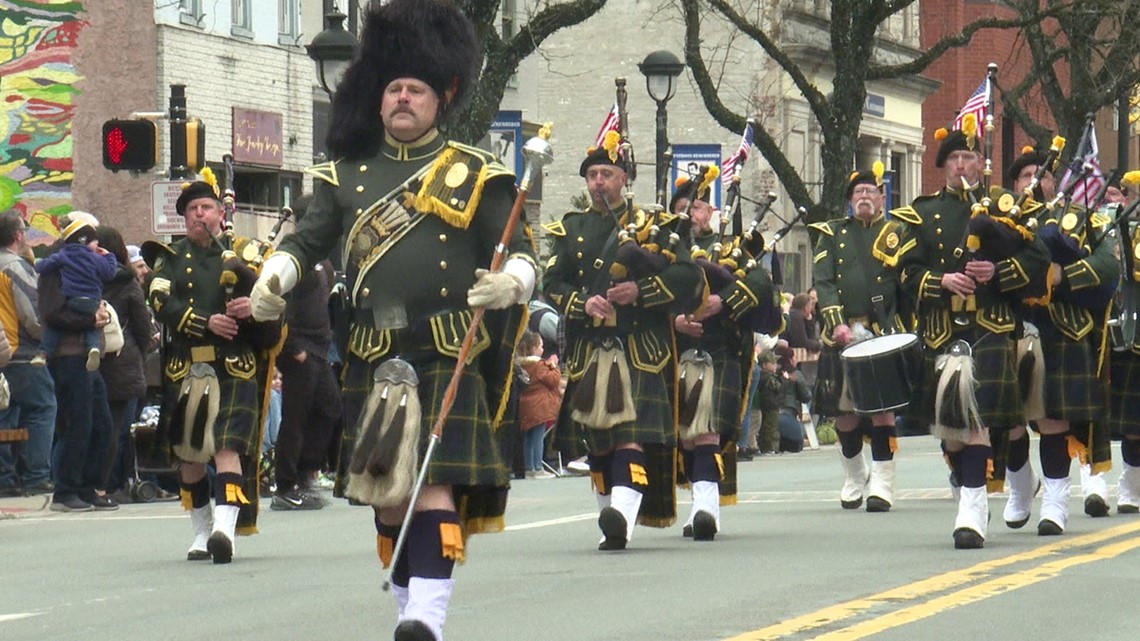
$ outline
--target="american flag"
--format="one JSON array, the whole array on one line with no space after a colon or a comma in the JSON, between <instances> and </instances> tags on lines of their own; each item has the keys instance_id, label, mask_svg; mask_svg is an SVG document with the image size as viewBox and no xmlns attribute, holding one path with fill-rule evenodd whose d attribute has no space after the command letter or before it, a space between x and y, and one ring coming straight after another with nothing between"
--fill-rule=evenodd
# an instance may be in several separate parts
<instances>
[{"instance_id":1,"label":"american flag","mask_svg":"<svg viewBox=\"0 0 1140 641\"><path fill-rule=\"evenodd\" d=\"M1077 154L1071 162L1061 183L1066 193L1070 194L1070 202L1086 207L1093 203L1087 202L1103 189L1105 179L1099 165L1099 151L1095 131L1091 120L1087 125L1083 147L1077 150ZM1070 183L1080 171L1082 166L1087 163L1090 167L1089 173L1074 185Z\"/></svg>"},{"instance_id":2,"label":"american flag","mask_svg":"<svg viewBox=\"0 0 1140 641\"><path fill-rule=\"evenodd\" d=\"M751 151L754 141L754 132L752 122L748 122L742 136L740 144L735 153L722 163L722 167L721 174L722 184L727 185L731 184L736 170L737 164L743 165Z\"/></svg>"},{"instance_id":3,"label":"american flag","mask_svg":"<svg viewBox=\"0 0 1140 641\"><path fill-rule=\"evenodd\" d=\"M613 107L607 116L596 138L594 147L602 147L606 134L610 131L620 131L619 109L616 101Z\"/></svg>"},{"instance_id":4,"label":"american flag","mask_svg":"<svg viewBox=\"0 0 1140 641\"><path fill-rule=\"evenodd\" d=\"M989 77L987 76L963 106L955 120L954 125L954 130L961 130L965 116L970 113L974 113L977 119L977 123L980 131L985 121L986 112L986 108L990 98L990 86Z\"/></svg>"}]
</instances>

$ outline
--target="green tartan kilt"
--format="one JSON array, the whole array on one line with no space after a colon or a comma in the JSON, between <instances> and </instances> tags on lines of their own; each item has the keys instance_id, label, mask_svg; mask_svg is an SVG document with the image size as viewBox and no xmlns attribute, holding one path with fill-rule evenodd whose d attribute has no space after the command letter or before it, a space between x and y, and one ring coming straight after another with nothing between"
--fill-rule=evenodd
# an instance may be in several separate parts
<instances>
[{"instance_id":1,"label":"green tartan kilt","mask_svg":"<svg viewBox=\"0 0 1140 641\"><path fill-rule=\"evenodd\" d=\"M1114 352L1109 355L1111 388L1109 395L1109 408L1107 424L1110 432L1114 434L1140 436L1140 356L1130 351Z\"/></svg>"},{"instance_id":2,"label":"green tartan kilt","mask_svg":"<svg viewBox=\"0 0 1140 641\"><path fill-rule=\"evenodd\" d=\"M227 450L251 457L258 453L261 439L261 423L260 418L262 399L259 389L258 377L265 374L260 368L254 378L247 380L238 379L230 375L222 368L216 368L219 385L219 411L213 429L215 451ZM174 382L165 379L162 411L173 423L172 428L178 433L172 434L168 444L172 445L180 441L180 429L181 418L173 415L177 407L182 381Z\"/></svg>"},{"instance_id":3,"label":"green tartan kilt","mask_svg":"<svg viewBox=\"0 0 1140 641\"><path fill-rule=\"evenodd\" d=\"M509 471L501 456L500 444L493 426L495 408L490 408L486 383L474 362L463 371L454 403L444 424L441 438L435 449L425 482L430 485L452 485L461 494L460 486L488 486L505 488L508 483ZM425 455L432 427L439 416L444 394L455 368L456 360L436 354L434 358L418 360L413 365L419 380L418 391L422 412L420 431L420 458ZM374 367L387 359L379 359L371 364L355 356L349 356L344 375L343 395L345 412L345 428L341 448L341 469L345 468L351 457L360 428L359 423L371 385Z\"/></svg>"},{"instance_id":4,"label":"green tartan kilt","mask_svg":"<svg viewBox=\"0 0 1140 641\"><path fill-rule=\"evenodd\" d=\"M1101 420L1105 405L1102 387L1096 376L1096 360L1089 340L1073 341L1063 336L1050 321L1037 324L1040 332L1041 348L1045 361L1045 417L1061 420L1076 421Z\"/></svg>"},{"instance_id":5,"label":"green tartan kilt","mask_svg":"<svg viewBox=\"0 0 1140 641\"><path fill-rule=\"evenodd\" d=\"M924 349L925 376L922 400L922 419L929 425L934 423L937 385L939 373L935 368L937 357L948 350L954 340L966 340L973 348L974 373L977 384L975 393L982 421L991 433L991 440L996 441L997 432L1003 432L1013 427L1024 424L1024 413L1016 373L1016 343L1012 333L996 334L980 328L972 328L957 333L940 349Z\"/></svg>"},{"instance_id":6,"label":"green tartan kilt","mask_svg":"<svg viewBox=\"0 0 1140 641\"><path fill-rule=\"evenodd\" d=\"M656 444L671 445L675 443L675 426L672 403L672 380L675 369L669 365L660 373L646 372L630 366L631 395L635 406L637 418L632 421L624 422L607 429L593 429L569 419L569 412L562 413L573 427L575 436L584 439L589 452L606 452L623 443ZM573 398L578 381L570 382L563 398Z\"/></svg>"}]
</instances>

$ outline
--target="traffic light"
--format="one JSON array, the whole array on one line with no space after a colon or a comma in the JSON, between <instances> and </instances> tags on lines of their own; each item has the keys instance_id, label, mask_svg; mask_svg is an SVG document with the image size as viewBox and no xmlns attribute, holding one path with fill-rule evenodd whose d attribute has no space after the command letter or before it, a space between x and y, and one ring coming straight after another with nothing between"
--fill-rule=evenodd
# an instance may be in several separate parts
<instances>
[{"instance_id":1,"label":"traffic light","mask_svg":"<svg viewBox=\"0 0 1140 641\"><path fill-rule=\"evenodd\" d=\"M151 120L131 120L113 119L104 123L102 131L102 141L103 163L106 168L114 172L122 170L140 172L149 171L157 164L158 154L157 129Z\"/></svg>"},{"instance_id":2,"label":"traffic light","mask_svg":"<svg viewBox=\"0 0 1140 641\"><path fill-rule=\"evenodd\" d=\"M186 124L186 165L192 172L196 173L206 166L205 157L205 136L206 132L204 123L199 118L192 118Z\"/></svg>"}]
</instances>

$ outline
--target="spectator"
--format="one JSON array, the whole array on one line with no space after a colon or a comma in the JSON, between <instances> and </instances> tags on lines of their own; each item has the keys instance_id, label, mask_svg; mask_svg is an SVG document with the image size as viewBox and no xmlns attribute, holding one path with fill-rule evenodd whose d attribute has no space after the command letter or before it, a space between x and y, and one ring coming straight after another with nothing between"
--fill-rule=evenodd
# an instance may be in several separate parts
<instances>
[{"instance_id":1,"label":"spectator","mask_svg":"<svg viewBox=\"0 0 1140 641\"><path fill-rule=\"evenodd\" d=\"M759 368L759 380L754 406L758 408L760 413L760 420L753 446L762 454L776 454L779 450L780 441L778 424L783 395L784 379L778 371L778 358L775 352L769 349L762 352L758 358Z\"/></svg>"},{"instance_id":2,"label":"spectator","mask_svg":"<svg viewBox=\"0 0 1140 641\"><path fill-rule=\"evenodd\" d=\"M520 366L527 376L528 382L521 393L519 408L519 426L524 432L524 462L527 478L551 478L555 475L543 469L545 437L556 421L561 405L561 376L558 366L558 357L556 353L543 360L544 339L539 335L528 330L523 336L518 348Z\"/></svg>"},{"instance_id":3,"label":"spectator","mask_svg":"<svg viewBox=\"0 0 1140 641\"><path fill-rule=\"evenodd\" d=\"M114 308L123 331L123 347L119 352L106 354L99 369L106 386L113 430L102 485L108 492L124 490L130 473L127 467L130 460L127 454L131 426L141 411L141 401L146 397L146 384L143 366L144 355L157 347L158 339L142 288L130 263L129 252L118 230L104 226L98 229L99 245L116 258L116 273L106 285L103 294L108 304Z\"/></svg>"},{"instance_id":4,"label":"spectator","mask_svg":"<svg viewBox=\"0 0 1140 641\"><path fill-rule=\"evenodd\" d=\"M63 270L51 270L41 274L39 281L39 309L45 328L52 328L60 333L59 344L48 360L48 366L56 385L55 389L58 409L56 434L52 448L52 467L55 483L51 510L64 512L119 509L116 502L95 492L102 484L102 477L112 432L112 423L105 384L101 375L89 367L90 363L88 336L92 329L100 330L109 322L110 314L101 306L91 313L84 313L70 307L63 286ZM92 215L82 212L73 212L65 218L65 230L79 223L96 229L98 222Z\"/></svg>"},{"instance_id":5,"label":"spectator","mask_svg":"<svg viewBox=\"0 0 1140 641\"><path fill-rule=\"evenodd\" d=\"M100 247L96 229L97 221L83 217L75 217L61 232L62 245L36 265L37 272L42 275L59 272L62 293L66 298L66 308L82 316L93 316L102 304L104 284L115 275L118 265L117 259L105 249ZM87 356L86 367L87 371L99 370L103 339L102 328L92 326L83 332ZM54 354L63 330L50 325L45 326L41 348L44 356L49 359Z\"/></svg>"},{"instance_id":6,"label":"spectator","mask_svg":"<svg viewBox=\"0 0 1140 641\"><path fill-rule=\"evenodd\" d=\"M819 355L822 347L814 317L814 306L810 295L806 293L800 293L793 297L787 321L787 328L782 336L795 353L799 369L803 372L808 386L813 385L816 377Z\"/></svg>"},{"instance_id":7,"label":"spectator","mask_svg":"<svg viewBox=\"0 0 1140 641\"><path fill-rule=\"evenodd\" d=\"M15 210L0 214L0 318L12 351L11 362L3 368L10 390L10 406L0 413L0 432L24 442L0 442L0 496L15 496L27 493L51 492L54 488L51 478L50 458L56 413L55 385L45 365L30 362L39 352L42 326L38 310L38 290L36 273L31 263L22 257L26 250L26 223Z\"/></svg>"},{"instance_id":8,"label":"spectator","mask_svg":"<svg viewBox=\"0 0 1140 641\"><path fill-rule=\"evenodd\" d=\"M780 350L778 366L779 377L782 377L781 400L778 422L780 452L802 452L804 437L804 430L800 417L803 411L803 405L811 401L811 392L803 374L799 369L794 349Z\"/></svg>"},{"instance_id":9,"label":"spectator","mask_svg":"<svg viewBox=\"0 0 1140 641\"><path fill-rule=\"evenodd\" d=\"M151 271L138 245L127 245L127 251L130 265L133 269L137 280L141 286L145 287Z\"/></svg>"}]
</instances>

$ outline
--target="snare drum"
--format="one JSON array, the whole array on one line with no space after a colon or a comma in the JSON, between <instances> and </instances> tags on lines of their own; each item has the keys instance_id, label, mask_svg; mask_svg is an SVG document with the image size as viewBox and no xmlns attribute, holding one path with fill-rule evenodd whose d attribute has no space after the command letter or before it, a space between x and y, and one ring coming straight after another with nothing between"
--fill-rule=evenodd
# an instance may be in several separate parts
<instances>
[{"instance_id":1,"label":"snare drum","mask_svg":"<svg viewBox=\"0 0 1140 641\"><path fill-rule=\"evenodd\" d=\"M868 339L847 347L840 353L846 387L856 412L866 414L881 413L903 408L910 402L915 386L919 383L923 365L921 343L914 333L897 333Z\"/></svg>"}]
</instances>

